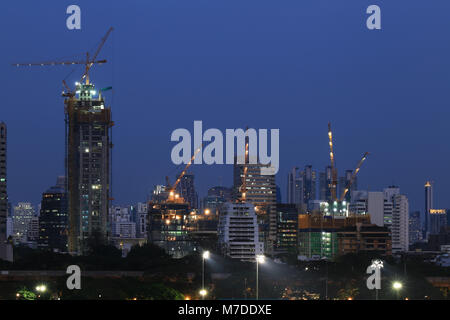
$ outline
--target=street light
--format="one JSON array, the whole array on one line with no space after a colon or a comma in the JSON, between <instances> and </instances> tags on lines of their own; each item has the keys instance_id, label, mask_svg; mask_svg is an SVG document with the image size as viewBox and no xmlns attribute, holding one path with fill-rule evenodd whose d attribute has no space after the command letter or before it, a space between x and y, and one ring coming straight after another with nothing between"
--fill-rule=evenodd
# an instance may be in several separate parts
<instances>
[{"instance_id":1,"label":"street light","mask_svg":"<svg viewBox=\"0 0 450 320\"><path fill-rule=\"evenodd\" d=\"M263 255L257 255L256 258L256 300L260 299L259 298L259 265L261 262L261 264L265 263L265 256Z\"/></svg>"},{"instance_id":2,"label":"street light","mask_svg":"<svg viewBox=\"0 0 450 320\"><path fill-rule=\"evenodd\" d=\"M205 289L201 289L203 290L199 290L201 291L199 292L202 297L203 300L205 295L206 296L207 295L207 291Z\"/></svg>"},{"instance_id":3,"label":"street light","mask_svg":"<svg viewBox=\"0 0 450 320\"><path fill-rule=\"evenodd\" d=\"M393 288L396 292L397 300L399 299L399 292L402 288L402 283L398 281L394 281L396 282L393 282L392 286Z\"/></svg>"},{"instance_id":4,"label":"street light","mask_svg":"<svg viewBox=\"0 0 450 320\"><path fill-rule=\"evenodd\" d=\"M202 255L202 290L200 291L201 296L202 294L202 300L206 294L205 286L205 260L209 259L210 257L210 252L208 251L204 251ZM201 292L203 292L205 293L204 296Z\"/></svg>"},{"instance_id":5,"label":"street light","mask_svg":"<svg viewBox=\"0 0 450 320\"><path fill-rule=\"evenodd\" d=\"M47 289L48 288L44 285L38 285L35 289L36 289L36 291L44 293L42 292L45 292Z\"/></svg>"}]
</instances>

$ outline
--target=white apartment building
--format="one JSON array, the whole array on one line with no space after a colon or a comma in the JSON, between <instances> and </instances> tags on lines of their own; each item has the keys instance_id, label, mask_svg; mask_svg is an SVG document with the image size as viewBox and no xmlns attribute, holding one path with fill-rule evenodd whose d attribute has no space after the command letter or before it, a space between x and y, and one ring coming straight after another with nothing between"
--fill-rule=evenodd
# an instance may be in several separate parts
<instances>
[{"instance_id":1,"label":"white apartment building","mask_svg":"<svg viewBox=\"0 0 450 320\"><path fill-rule=\"evenodd\" d=\"M383 192L378 192L358 191L352 192L352 202L350 205L350 212L358 214L370 214L371 222L378 226L386 226L390 228L392 236L392 252L395 253L407 251L409 246L409 207L408 198L404 195L400 194L400 188L392 186L384 189Z\"/></svg>"},{"instance_id":2,"label":"white apartment building","mask_svg":"<svg viewBox=\"0 0 450 320\"><path fill-rule=\"evenodd\" d=\"M221 247L223 254L235 259L239 259L245 261L254 261L256 255L263 254L264 252L264 247L263 243L259 241L259 235L257 217L255 213L254 205L250 203L226 203L224 213L220 215L218 229L218 234L219 246Z\"/></svg>"}]
</instances>

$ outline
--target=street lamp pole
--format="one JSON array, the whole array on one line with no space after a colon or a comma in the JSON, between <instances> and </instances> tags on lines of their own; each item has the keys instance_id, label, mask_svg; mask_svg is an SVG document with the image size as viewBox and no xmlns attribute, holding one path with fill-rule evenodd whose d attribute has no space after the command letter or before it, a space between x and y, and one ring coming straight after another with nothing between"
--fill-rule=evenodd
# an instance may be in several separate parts
<instances>
[{"instance_id":1,"label":"street lamp pole","mask_svg":"<svg viewBox=\"0 0 450 320\"><path fill-rule=\"evenodd\" d=\"M265 262L265 258L264 255L257 255L256 258L256 300L259 300L259 264Z\"/></svg>"},{"instance_id":2,"label":"street lamp pole","mask_svg":"<svg viewBox=\"0 0 450 320\"><path fill-rule=\"evenodd\" d=\"M259 261L257 260L259 260L257 257L256 262L256 300L259 300Z\"/></svg>"},{"instance_id":3,"label":"street lamp pole","mask_svg":"<svg viewBox=\"0 0 450 320\"><path fill-rule=\"evenodd\" d=\"M204 251L202 255L202 291L205 292L205 260L210 258L210 252L208 251ZM204 296L206 296L202 294L202 300L204 300Z\"/></svg>"}]
</instances>

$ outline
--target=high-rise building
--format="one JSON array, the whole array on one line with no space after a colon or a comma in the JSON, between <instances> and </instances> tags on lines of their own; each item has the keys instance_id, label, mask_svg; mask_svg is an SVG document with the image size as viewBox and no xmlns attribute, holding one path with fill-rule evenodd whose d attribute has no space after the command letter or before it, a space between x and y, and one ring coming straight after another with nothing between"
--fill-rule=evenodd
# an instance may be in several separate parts
<instances>
[{"instance_id":1,"label":"high-rise building","mask_svg":"<svg viewBox=\"0 0 450 320\"><path fill-rule=\"evenodd\" d=\"M110 213L111 237L124 239L125 238L136 238L136 223L131 220L131 215L129 209L125 207L114 206L109 208Z\"/></svg>"},{"instance_id":2,"label":"high-rise building","mask_svg":"<svg viewBox=\"0 0 450 320\"><path fill-rule=\"evenodd\" d=\"M331 166L327 166L324 172L320 172L319 177L319 200L328 201L334 200L332 198L331 190L332 182L332 171Z\"/></svg>"},{"instance_id":3,"label":"high-rise building","mask_svg":"<svg viewBox=\"0 0 450 320\"><path fill-rule=\"evenodd\" d=\"M303 203L308 204L310 200L316 200L316 171L312 169L312 165L307 165L301 175L303 176Z\"/></svg>"},{"instance_id":4,"label":"high-rise building","mask_svg":"<svg viewBox=\"0 0 450 320\"><path fill-rule=\"evenodd\" d=\"M276 242L273 250L277 253L283 253L292 252L296 253L297 244L298 222L298 207L294 204L285 204L277 203L276 209L277 219L277 227Z\"/></svg>"},{"instance_id":5,"label":"high-rise building","mask_svg":"<svg viewBox=\"0 0 450 320\"><path fill-rule=\"evenodd\" d=\"M234 164L234 186L233 190L235 199L240 198L240 192L239 191L244 182L244 167L247 167L247 172L245 175L245 201L248 203L252 203L255 207L255 211L258 217L258 221L260 229L259 234L265 247L266 253L271 253L273 249L273 245L276 239L276 192L275 175L267 175L261 174L261 169L269 165L254 164L248 163L250 164Z\"/></svg>"},{"instance_id":6,"label":"high-rise building","mask_svg":"<svg viewBox=\"0 0 450 320\"><path fill-rule=\"evenodd\" d=\"M446 227L447 223L447 211L444 209L430 209L429 214L429 233L430 235L435 234L439 234L442 228Z\"/></svg>"},{"instance_id":7,"label":"high-rise building","mask_svg":"<svg viewBox=\"0 0 450 320\"><path fill-rule=\"evenodd\" d=\"M7 183L7 128L5 122L0 122L0 259L10 261L12 261L13 257L12 252L12 246L7 241L7 226L8 206Z\"/></svg>"},{"instance_id":8,"label":"high-rise building","mask_svg":"<svg viewBox=\"0 0 450 320\"><path fill-rule=\"evenodd\" d=\"M33 206L29 203L22 202L13 208L14 213L13 214L13 227L14 237L17 242L23 243L27 242L28 233L32 219L35 215L35 210Z\"/></svg>"},{"instance_id":9,"label":"high-rise building","mask_svg":"<svg viewBox=\"0 0 450 320\"><path fill-rule=\"evenodd\" d=\"M397 193L392 196L393 209L392 216L392 224L391 228L392 238L392 253L401 252L405 252L409 250L409 203L407 197L404 195Z\"/></svg>"},{"instance_id":10,"label":"high-rise building","mask_svg":"<svg viewBox=\"0 0 450 320\"><path fill-rule=\"evenodd\" d=\"M175 201L169 201L161 203L154 203L150 202L148 206L148 242L156 244L165 250L167 254L171 255L174 258L181 258L191 253L196 250L196 247L190 236L187 226L190 213L189 206L182 198L179 198Z\"/></svg>"},{"instance_id":11,"label":"high-rise building","mask_svg":"<svg viewBox=\"0 0 450 320\"><path fill-rule=\"evenodd\" d=\"M298 168L294 167L288 175L287 196L287 203L290 204L294 204L299 205L303 203L303 180L300 176L298 172Z\"/></svg>"},{"instance_id":12,"label":"high-rise building","mask_svg":"<svg viewBox=\"0 0 450 320\"><path fill-rule=\"evenodd\" d=\"M105 106L105 102L100 93L96 91L94 85L87 80L84 84L77 84L76 96L67 98L65 102L67 149L68 202L69 222L69 228L68 249L70 253L81 254L86 251L85 242L94 232L101 235L105 240L107 236L107 224L110 195L110 150L112 146L110 132L113 125L110 108Z\"/></svg>"},{"instance_id":13,"label":"high-rise building","mask_svg":"<svg viewBox=\"0 0 450 320\"><path fill-rule=\"evenodd\" d=\"M264 247L263 243L259 241L259 231L257 219L253 204L240 202L242 203L227 203L226 205L225 213L220 215L218 229L218 235L219 247L223 254L235 259L239 259L245 261L254 261L257 255L264 253Z\"/></svg>"},{"instance_id":14,"label":"high-rise building","mask_svg":"<svg viewBox=\"0 0 450 320\"><path fill-rule=\"evenodd\" d=\"M148 214L148 203L138 203L137 207L135 220L136 224L136 237L138 238L142 238L147 239L148 235L147 232L148 218L147 220Z\"/></svg>"},{"instance_id":15,"label":"high-rise building","mask_svg":"<svg viewBox=\"0 0 450 320\"><path fill-rule=\"evenodd\" d=\"M422 225L421 220L420 211L415 211L410 213L409 222L409 244L411 245L422 240Z\"/></svg>"},{"instance_id":16,"label":"high-rise building","mask_svg":"<svg viewBox=\"0 0 450 320\"><path fill-rule=\"evenodd\" d=\"M391 230L392 240L392 252L403 252L408 250L409 242L409 205L407 197L401 194L399 188L395 186L391 186L379 192L356 191L352 192L352 202L350 206L349 211L354 214L370 214L371 223L380 227L386 226Z\"/></svg>"},{"instance_id":17,"label":"high-rise building","mask_svg":"<svg viewBox=\"0 0 450 320\"><path fill-rule=\"evenodd\" d=\"M33 246L31 247L37 247L37 243L39 239L39 217L37 216L33 216L30 222L27 232L27 242Z\"/></svg>"},{"instance_id":18,"label":"high-rise building","mask_svg":"<svg viewBox=\"0 0 450 320\"><path fill-rule=\"evenodd\" d=\"M178 194L179 192L180 196L184 198L187 203L189 203L191 209L197 209L198 207L198 195L195 188L194 181L194 175L192 174L186 173L181 179L177 186ZM179 177L178 175L177 180Z\"/></svg>"},{"instance_id":19,"label":"high-rise building","mask_svg":"<svg viewBox=\"0 0 450 320\"><path fill-rule=\"evenodd\" d=\"M50 188L45 192L43 193L42 198L39 221L39 237L38 246L42 248L47 248L53 251L67 252L68 219L68 212L67 195L65 187L66 183L65 177L58 177L56 185Z\"/></svg>"},{"instance_id":20,"label":"high-rise building","mask_svg":"<svg viewBox=\"0 0 450 320\"><path fill-rule=\"evenodd\" d=\"M374 224L378 226L385 226L390 227L392 224L392 213L393 205L391 201L387 199L384 192L381 192L357 190L352 192L351 201L352 201L349 207L349 212L356 214L370 214L371 224Z\"/></svg>"},{"instance_id":21,"label":"high-rise building","mask_svg":"<svg viewBox=\"0 0 450 320\"><path fill-rule=\"evenodd\" d=\"M425 201L424 222L424 237L426 240L430 231L430 210L433 209L433 184L430 180L425 183L424 189L425 193Z\"/></svg>"}]
</instances>

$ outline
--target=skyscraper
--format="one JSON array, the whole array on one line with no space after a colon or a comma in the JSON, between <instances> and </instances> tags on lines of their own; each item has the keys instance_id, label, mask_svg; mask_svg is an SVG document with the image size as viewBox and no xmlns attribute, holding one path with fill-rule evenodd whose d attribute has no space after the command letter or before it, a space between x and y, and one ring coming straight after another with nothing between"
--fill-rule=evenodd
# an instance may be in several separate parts
<instances>
[{"instance_id":1,"label":"skyscraper","mask_svg":"<svg viewBox=\"0 0 450 320\"><path fill-rule=\"evenodd\" d=\"M234 164L234 186L233 190L235 199L239 199L240 195L239 190L243 184L244 176L244 167L247 167L247 172L245 180L245 202L254 204L256 214L258 217L258 222L260 226L260 233L261 239L265 246L266 252L270 253L273 248L273 244L276 239L276 192L275 175L265 175L261 174L261 168L267 167L267 165L247 163L249 164Z\"/></svg>"},{"instance_id":2,"label":"skyscraper","mask_svg":"<svg viewBox=\"0 0 450 320\"><path fill-rule=\"evenodd\" d=\"M65 102L67 149L67 162L69 221L69 231L68 248L70 253L81 254L85 251L84 244L86 239L90 237L94 232L99 233L105 240L107 236L107 224L110 193L110 151L111 145L110 131L113 124L111 120L111 111L109 107L105 107L105 102L100 93L96 91L93 84L87 80L82 84L77 84L76 96L67 98Z\"/></svg>"},{"instance_id":3,"label":"skyscraper","mask_svg":"<svg viewBox=\"0 0 450 320\"><path fill-rule=\"evenodd\" d=\"M320 173L319 176L319 200L329 201L333 200L332 197L331 193L332 177L332 173L331 166L326 166L325 171Z\"/></svg>"},{"instance_id":4,"label":"skyscraper","mask_svg":"<svg viewBox=\"0 0 450 320\"><path fill-rule=\"evenodd\" d=\"M384 189L385 198L387 201L392 203L392 223L391 227L392 241L392 253L400 252L404 252L408 251L409 247L409 205L408 198L404 195L400 194L400 189L394 185Z\"/></svg>"},{"instance_id":5,"label":"skyscraper","mask_svg":"<svg viewBox=\"0 0 450 320\"><path fill-rule=\"evenodd\" d=\"M191 209L197 209L198 207L198 195L195 188L194 181L194 176L195 175L186 173L181 179L178 185L177 184L177 189L180 196L184 198L187 203L189 203ZM178 179L179 175L177 178Z\"/></svg>"},{"instance_id":6,"label":"skyscraper","mask_svg":"<svg viewBox=\"0 0 450 320\"><path fill-rule=\"evenodd\" d=\"M35 210L31 203L21 202L13 208L14 213L13 216L13 227L14 237L18 242L22 242L24 243L28 241L27 237L30 226L32 219L35 215Z\"/></svg>"},{"instance_id":7,"label":"skyscraper","mask_svg":"<svg viewBox=\"0 0 450 320\"><path fill-rule=\"evenodd\" d=\"M7 225L6 225L8 213L8 206L7 183L7 128L5 123L0 122L0 259L12 261L12 246L7 243Z\"/></svg>"},{"instance_id":8,"label":"skyscraper","mask_svg":"<svg viewBox=\"0 0 450 320\"><path fill-rule=\"evenodd\" d=\"M297 167L294 167L288 175L287 197L287 203L290 204L296 204L298 205L303 203L303 179L299 176Z\"/></svg>"},{"instance_id":9,"label":"skyscraper","mask_svg":"<svg viewBox=\"0 0 450 320\"><path fill-rule=\"evenodd\" d=\"M302 174L303 178L303 203L308 204L310 200L316 200L316 171L312 169L312 165L306 165L304 171Z\"/></svg>"},{"instance_id":10,"label":"skyscraper","mask_svg":"<svg viewBox=\"0 0 450 320\"><path fill-rule=\"evenodd\" d=\"M66 183L65 177L58 177L56 185L48 189L47 191L43 193L42 198L39 221L39 235L38 246L41 248L46 248L54 251L67 252L68 217L67 198L67 194L65 189Z\"/></svg>"},{"instance_id":11,"label":"skyscraper","mask_svg":"<svg viewBox=\"0 0 450 320\"><path fill-rule=\"evenodd\" d=\"M424 222L424 238L427 239L427 235L429 234L430 230L430 210L433 209L433 186L431 181L427 181L424 186L425 190L425 201Z\"/></svg>"},{"instance_id":12,"label":"skyscraper","mask_svg":"<svg viewBox=\"0 0 450 320\"><path fill-rule=\"evenodd\" d=\"M409 244L411 245L421 240L422 240L422 226L421 222L420 211L415 211L411 213L410 212L409 223Z\"/></svg>"}]
</instances>

